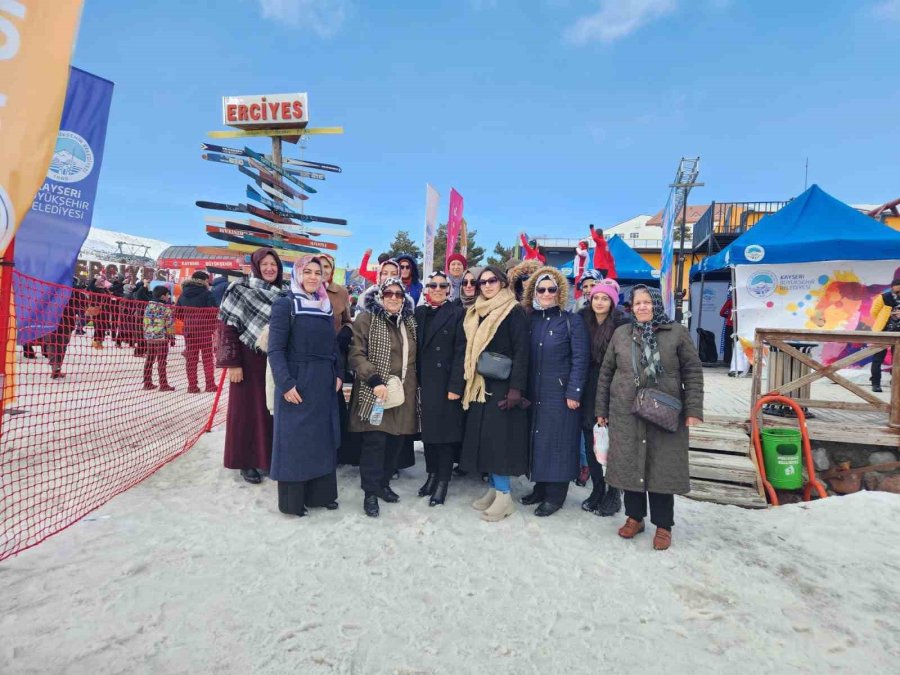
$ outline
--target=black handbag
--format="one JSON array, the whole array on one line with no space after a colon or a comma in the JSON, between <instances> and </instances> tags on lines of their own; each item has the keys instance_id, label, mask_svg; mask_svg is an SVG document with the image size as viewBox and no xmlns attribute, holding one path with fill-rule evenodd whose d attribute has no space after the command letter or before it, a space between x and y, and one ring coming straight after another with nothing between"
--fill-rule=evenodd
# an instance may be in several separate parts
<instances>
[{"instance_id":1,"label":"black handbag","mask_svg":"<svg viewBox=\"0 0 900 675\"><path fill-rule=\"evenodd\" d=\"M631 342L633 367L635 375L635 383L638 389L631 411L636 416L670 433L677 431L681 423L682 403L680 399L655 388L645 387L640 387L640 382L637 344L633 341Z\"/></svg>"},{"instance_id":2,"label":"black handbag","mask_svg":"<svg viewBox=\"0 0 900 675\"><path fill-rule=\"evenodd\" d=\"M496 380L508 380L510 376L512 367L512 358L502 354L484 351L479 355L476 368L477 372L485 378Z\"/></svg>"}]
</instances>

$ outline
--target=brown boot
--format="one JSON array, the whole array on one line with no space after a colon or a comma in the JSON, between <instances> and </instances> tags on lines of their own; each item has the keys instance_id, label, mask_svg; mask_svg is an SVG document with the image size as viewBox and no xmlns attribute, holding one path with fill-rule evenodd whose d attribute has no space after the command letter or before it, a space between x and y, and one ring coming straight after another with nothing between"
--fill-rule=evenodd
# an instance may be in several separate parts
<instances>
[{"instance_id":1,"label":"brown boot","mask_svg":"<svg viewBox=\"0 0 900 675\"><path fill-rule=\"evenodd\" d=\"M625 523L618 531L619 536L626 539L632 539L638 534L644 531L645 527L643 520L638 520L628 517Z\"/></svg>"},{"instance_id":2,"label":"brown boot","mask_svg":"<svg viewBox=\"0 0 900 675\"><path fill-rule=\"evenodd\" d=\"M656 550L666 550L670 547L672 539L671 531L660 527L657 527L656 533L653 540L653 548Z\"/></svg>"}]
</instances>

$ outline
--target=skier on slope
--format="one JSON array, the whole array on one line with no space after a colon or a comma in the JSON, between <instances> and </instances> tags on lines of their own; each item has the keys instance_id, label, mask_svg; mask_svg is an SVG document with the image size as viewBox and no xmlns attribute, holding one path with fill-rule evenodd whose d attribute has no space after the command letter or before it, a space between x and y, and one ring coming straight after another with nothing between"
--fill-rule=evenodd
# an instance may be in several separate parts
<instances>
[{"instance_id":1,"label":"skier on slope","mask_svg":"<svg viewBox=\"0 0 900 675\"><path fill-rule=\"evenodd\" d=\"M605 278L617 278L615 263L603 234L603 229L596 230L592 223L589 227L593 239L596 244L594 256L594 268L598 271L602 273Z\"/></svg>"}]
</instances>

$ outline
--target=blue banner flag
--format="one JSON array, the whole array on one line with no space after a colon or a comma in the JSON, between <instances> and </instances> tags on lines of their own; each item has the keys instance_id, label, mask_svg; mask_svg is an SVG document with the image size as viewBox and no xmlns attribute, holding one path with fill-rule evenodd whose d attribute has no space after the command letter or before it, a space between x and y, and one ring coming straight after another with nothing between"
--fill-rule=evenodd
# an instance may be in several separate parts
<instances>
[{"instance_id":1,"label":"blue banner flag","mask_svg":"<svg viewBox=\"0 0 900 675\"><path fill-rule=\"evenodd\" d=\"M54 329L69 298L77 257L90 229L104 149L108 119L114 84L109 81L76 68L71 67L64 106L54 152L46 177L15 237L15 269L19 272L66 288L56 289L49 286L40 286L40 292L47 297L35 297L35 285L27 289L28 297L23 297L17 288L16 308L19 343L31 342Z\"/></svg>"}]
</instances>

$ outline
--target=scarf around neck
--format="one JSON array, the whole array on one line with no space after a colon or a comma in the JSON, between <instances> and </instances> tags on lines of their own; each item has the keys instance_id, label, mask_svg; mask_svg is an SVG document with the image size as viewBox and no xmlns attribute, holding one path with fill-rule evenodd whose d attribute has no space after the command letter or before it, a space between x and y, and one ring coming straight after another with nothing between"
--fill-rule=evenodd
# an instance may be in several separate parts
<instances>
[{"instance_id":1,"label":"scarf around neck","mask_svg":"<svg viewBox=\"0 0 900 675\"><path fill-rule=\"evenodd\" d=\"M653 318L647 322L641 322L637 320L636 316L632 315L633 333L633 339L639 335L640 339L641 356L640 361L642 370L648 382L658 383L658 375L664 372L661 362L656 332L660 326L675 323L666 315L660 290L641 285L632 288L632 302L636 291L642 291L648 293L652 299Z\"/></svg>"},{"instance_id":2,"label":"scarf around neck","mask_svg":"<svg viewBox=\"0 0 900 675\"><path fill-rule=\"evenodd\" d=\"M479 294L476 300L467 310L463 325L467 340L464 367L466 385L463 397L463 408L467 410L471 402L485 403L486 399L485 381L482 375L477 372L477 364L479 356L487 347L495 335L500 325L518 303L510 288L503 288L490 300Z\"/></svg>"},{"instance_id":3,"label":"scarf around neck","mask_svg":"<svg viewBox=\"0 0 900 675\"><path fill-rule=\"evenodd\" d=\"M264 329L268 326L272 305L281 293L279 287L255 276L232 283L228 288L222 302L219 312L219 319L237 330L241 343L253 350L257 350L256 343Z\"/></svg>"}]
</instances>

